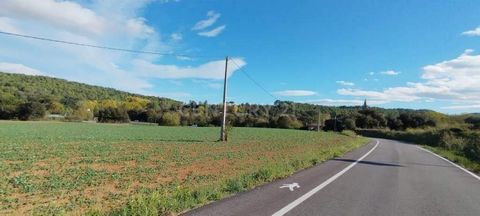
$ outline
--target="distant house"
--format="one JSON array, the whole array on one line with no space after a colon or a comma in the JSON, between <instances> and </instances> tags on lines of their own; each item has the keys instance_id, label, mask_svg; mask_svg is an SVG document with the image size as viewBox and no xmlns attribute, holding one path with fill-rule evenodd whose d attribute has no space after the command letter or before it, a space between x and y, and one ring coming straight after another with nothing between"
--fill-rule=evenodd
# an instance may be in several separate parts
<instances>
[{"instance_id":1,"label":"distant house","mask_svg":"<svg viewBox=\"0 0 480 216\"><path fill-rule=\"evenodd\" d=\"M50 114L46 116L48 118L46 119L53 120L61 120L65 119L65 116L64 115L56 114Z\"/></svg>"}]
</instances>

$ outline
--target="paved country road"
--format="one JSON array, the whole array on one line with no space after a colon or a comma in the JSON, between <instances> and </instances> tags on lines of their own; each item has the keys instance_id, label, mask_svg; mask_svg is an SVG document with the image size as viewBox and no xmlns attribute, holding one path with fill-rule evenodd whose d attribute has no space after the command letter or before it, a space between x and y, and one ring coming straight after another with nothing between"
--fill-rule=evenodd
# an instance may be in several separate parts
<instances>
[{"instance_id":1,"label":"paved country road","mask_svg":"<svg viewBox=\"0 0 480 216\"><path fill-rule=\"evenodd\" d=\"M415 145L390 140L378 139L363 147L347 154L343 157L334 159L297 173L288 178L276 181L257 188L205 206L186 213L185 215L250 215L350 215L429 215L433 216L448 215L469 215L476 216L480 215L480 178L457 167L453 164ZM301 187L296 187L293 183L297 183Z\"/></svg>"}]
</instances>

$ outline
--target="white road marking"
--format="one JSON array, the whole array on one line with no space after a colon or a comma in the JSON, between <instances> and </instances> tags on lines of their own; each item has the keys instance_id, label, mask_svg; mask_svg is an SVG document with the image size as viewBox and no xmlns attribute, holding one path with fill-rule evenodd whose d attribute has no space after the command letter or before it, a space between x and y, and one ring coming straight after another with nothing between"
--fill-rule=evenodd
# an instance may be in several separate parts
<instances>
[{"instance_id":1,"label":"white road marking","mask_svg":"<svg viewBox=\"0 0 480 216\"><path fill-rule=\"evenodd\" d=\"M297 206L322 189L334 181L345 173L353 167L359 162L369 155L372 151L376 149L379 144L379 140L376 140L376 142L375 146L360 158L356 160L356 161L345 168L319 185L314 188L291 203L281 209L272 215L273 216L281 216L285 214Z\"/></svg>"},{"instance_id":2,"label":"white road marking","mask_svg":"<svg viewBox=\"0 0 480 216\"><path fill-rule=\"evenodd\" d=\"M289 188L290 191L294 191L294 188L300 188L299 184L297 183L294 183L290 184L284 184L279 188Z\"/></svg>"},{"instance_id":3,"label":"white road marking","mask_svg":"<svg viewBox=\"0 0 480 216\"><path fill-rule=\"evenodd\" d=\"M480 180L480 177L472 172L462 167L447 159L431 151L421 147L417 146L416 147L424 151L428 152L441 159L451 164L465 172L469 174L478 180Z\"/></svg>"}]
</instances>

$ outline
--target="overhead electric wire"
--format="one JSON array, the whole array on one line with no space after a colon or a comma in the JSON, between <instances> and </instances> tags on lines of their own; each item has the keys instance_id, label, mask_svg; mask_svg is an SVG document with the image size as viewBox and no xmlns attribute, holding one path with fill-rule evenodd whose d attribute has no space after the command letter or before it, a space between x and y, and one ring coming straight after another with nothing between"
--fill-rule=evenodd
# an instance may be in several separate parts
<instances>
[{"instance_id":1,"label":"overhead electric wire","mask_svg":"<svg viewBox=\"0 0 480 216\"><path fill-rule=\"evenodd\" d=\"M262 90L267 94L276 100L280 100L280 99L271 93L258 82L251 76L248 73L248 72L241 67L236 63L234 59L229 58L229 62L230 60L237 68L239 70L251 81L258 87Z\"/></svg>"},{"instance_id":2,"label":"overhead electric wire","mask_svg":"<svg viewBox=\"0 0 480 216\"><path fill-rule=\"evenodd\" d=\"M108 50L125 52L134 53L146 54L166 56L182 57L193 58L221 58L223 57L216 56L196 55L180 54L160 52L150 51L137 50L121 48L104 46L88 44L84 43L74 42L54 39L48 38L40 37L29 35L14 33L10 32L0 31L0 34L12 36L38 40L65 44L79 46Z\"/></svg>"},{"instance_id":3,"label":"overhead electric wire","mask_svg":"<svg viewBox=\"0 0 480 216\"><path fill-rule=\"evenodd\" d=\"M68 41L61 40L48 38L29 35L14 33L10 32L0 31L0 34L17 37L32 39L50 42L79 46L108 50L125 52L134 53L146 54L166 56L182 57L193 58L224 58L217 56L195 55L180 54L159 52L128 49L122 48L103 46L83 43ZM267 90L258 82L245 70L237 64L234 59L229 59L237 68L239 70L251 81L259 88L267 94L277 100L281 100Z\"/></svg>"}]
</instances>

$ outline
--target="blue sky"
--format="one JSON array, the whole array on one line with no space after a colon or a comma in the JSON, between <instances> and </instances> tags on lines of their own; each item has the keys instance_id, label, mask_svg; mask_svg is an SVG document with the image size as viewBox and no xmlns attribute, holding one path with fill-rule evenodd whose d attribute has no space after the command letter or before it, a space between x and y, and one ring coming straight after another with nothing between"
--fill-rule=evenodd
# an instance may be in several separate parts
<instances>
[{"instance_id":1,"label":"blue sky","mask_svg":"<svg viewBox=\"0 0 480 216\"><path fill-rule=\"evenodd\" d=\"M194 100L207 100L211 103L220 103L224 56L229 55L237 65L229 64L229 99L238 103L245 102L270 104L276 99L327 105L358 105L366 98L372 106L429 109L447 113L480 112L480 12L480 3L476 1L338 1L288 1L142 0L136 1L94 0L72 1L38 0L2 0L0 4L0 31L99 45L147 51L184 54L192 57L159 56L118 52L51 43L0 35L0 70L9 72L52 76L144 94L168 97L183 101ZM241 72L238 67L249 73L268 93L258 87Z\"/></svg>"}]
</instances>

